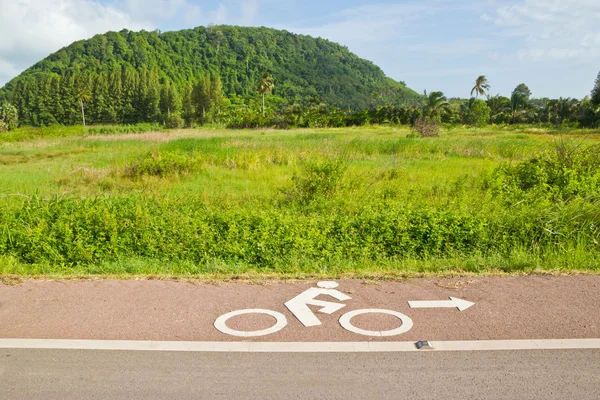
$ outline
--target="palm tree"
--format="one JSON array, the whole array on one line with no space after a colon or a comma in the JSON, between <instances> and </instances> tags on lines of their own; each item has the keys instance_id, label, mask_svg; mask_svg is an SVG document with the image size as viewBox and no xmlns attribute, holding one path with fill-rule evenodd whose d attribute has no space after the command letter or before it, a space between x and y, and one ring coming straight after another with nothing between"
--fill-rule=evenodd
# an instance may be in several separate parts
<instances>
[{"instance_id":1,"label":"palm tree","mask_svg":"<svg viewBox=\"0 0 600 400\"><path fill-rule=\"evenodd\" d=\"M578 101L576 99L566 98L567 99L560 97L556 104L556 111L558 118L558 123L561 124L567 119L571 116L573 110L577 105Z\"/></svg>"},{"instance_id":2,"label":"palm tree","mask_svg":"<svg viewBox=\"0 0 600 400\"><path fill-rule=\"evenodd\" d=\"M471 92L472 97L474 92L475 93L477 98L481 95L485 95L487 90L488 92L490 88L490 85L488 80L485 75L480 75L477 79L473 88Z\"/></svg>"},{"instance_id":3,"label":"palm tree","mask_svg":"<svg viewBox=\"0 0 600 400\"><path fill-rule=\"evenodd\" d=\"M271 74L269 73L264 73L261 79L259 87L260 92L262 95L262 106L263 118L265 115L265 94L267 93L271 93L275 85L274 84L274 80Z\"/></svg>"},{"instance_id":4,"label":"palm tree","mask_svg":"<svg viewBox=\"0 0 600 400\"><path fill-rule=\"evenodd\" d=\"M486 102L490 109L490 114L491 120L495 123L497 119L503 120L505 115L510 114L511 110L511 104L510 99L499 95L489 96L489 94Z\"/></svg>"},{"instance_id":5,"label":"palm tree","mask_svg":"<svg viewBox=\"0 0 600 400\"><path fill-rule=\"evenodd\" d=\"M431 120L438 120L441 115L441 112L449 107L449 103L444 95L441 91L437 91L431 92L428 96L425 90L425 98L424 115Z\"/></svg>"}]
</instances>

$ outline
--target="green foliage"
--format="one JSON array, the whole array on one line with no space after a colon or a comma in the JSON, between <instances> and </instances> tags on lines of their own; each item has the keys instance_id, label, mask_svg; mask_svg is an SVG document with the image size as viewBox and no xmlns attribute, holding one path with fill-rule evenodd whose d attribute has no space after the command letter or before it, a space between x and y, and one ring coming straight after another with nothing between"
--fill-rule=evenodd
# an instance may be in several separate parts
<instances>
[{"instance_id":1,"label":"green foliage","mask_svg":"<svg viewBox=\"0 0 600 400\"><path fill-rule=\"evenodd\" d=\"M291 188L285 189L283 192L287 195L290 200L305 205L319 199L325 199L331 197L336 191L347 168L347 164L345 160L339 158L331 160L311 161L304 163L302 173L293 175L292 180L293 184Z\"/></svg>"},{"instance_id":2,"label":"green foliage","mask_svg":"<svg viewBox=\"0 0 600 400\"><path fill-rule=\"evenodd\" d=\"M514 166L507 165L500 167L496 170L492 179L494 188L512 201L518 201L529 196L548 198L554 201L571 201L577 198L587 199L593 201L600 201L600 145L584 146L576 145L570 142L560 142L555 147L554 152L546 151L525 162L520 163Z\"/></svg>"},{"instance_id":3,"label":"green foliage","mask_svg":"<svg viewBox=\"0 0 600 400\"><path fill-rule=\"evenodd\" d=\"M490 119L490 107L482 100L476 99L468 104L468 109L465 114L465 119L467 124L478 127L483 127L488 124L488 122Z\"/></svg>"},{"instance_id":4,"label":"green foliage","mask_svg":"<svg viewBox=\"0 0 600 400\"><path fill-rule=\"evenodd\" d=\"M591 94L591 100L592 104L596 106L600 106L600 72L599 72L597 77L593 88Z\"/></svg>"},{"instance_id":5,"label":"green foliage","mask_svg":"<svg viewBox=\"0 0 600 400\"><path fill-rule=\"evenodd\" d=\"M77 266L89 266L131 258L160 260L164 262L187 261L203 272L214 262L249 265L261 270L286 269L285 265L298 260L321 265L334 265L338 263L375 262L401 257L422 259L459 254L485 254L491 251L510 251L515 248L552 248L557 238L552 232L559 232L563 235L578 234L583 244L598 236L598 228L589 229L590 220L583 217L548 219L548 210L518 208L508 215L475 215L458 211L391 207L382 203L350 211L317 211L304 214L288 209L253 209L211 210L195 197L178 199L129 196L80 200L68 199L43 200L35 197L13 211L0 210L0 252L28 265L50 264L63 266L67 271Z\"/></svg>"},{"instance_id":6,"label":"green foliage","mask_svg":"<svg viewBox=\"0 0 600 400\"><path fill-rule=\"evenodd\" d=\"M407 139L409 128L372 126L365 128L233 132L211 128L196 132L174 132L167 136L67 137L77 131L83 135L81 127L36 129L35 142L11 144L0 149L0 228L0 273L78 275L111 273L152 275L233 274L264 272L297 276L312 274L334 277L343 273L402 276L406 274L554 270L600 271L600 223L598 187L598 150L593 133L578 131L568 133L581 136L574 143L553 147L548 130L530 127L489 127L476 132L458 128L442 132L436 140ZM515 170L493 170L507 160L513 160ZM381 110L366 115L374 118L392 111ZM537 163L529 161L532 155L542 151ZM26 132L21 128L4 135Z\"/></svg>"},{"instance_id":7,"label":"green foliage","mask_svg":"<svg viewBox=\"0 0 600 400\"><path fill-rule=\"evenodd\" d=\"M471 91L471 95L472 97L475 92L477 99L480 95L482 96L486 94L487 93L485 92L490 90L490 85L488 80L486 76L482 75L477 78L477 79L473 88Z\"/></svg>"},{"instance_id":8,"label":"green foliage","mask_svg":"<svg viewBox=\"0 0 600 400\"><path fill-rule=\"evenodd\" d=\"M185 126L185 122L182 116L178 113L174 113L167 117L166 121L165 122L165 127L169 129L180 129L184 127Z\"/></svg>"},{"instance_id":9,"label":"green foliage","mask_svg":"<svg viewBox=\"0 0 600 400\"><path fill-rule=\"evenodd\" d=\"M150 132L155 132L162 131L163 127L159 124L155 123L138 123L140 124L124 125L98 126L89 128L86 132L90 135L97 135L120 134L138 134Z\"/></svg>"},{"instance_id":10,"label":"green foliage","mask_svg":"<svg viewBox=\"0 0 600 400\"><path fill-rule=\"evenodd\" d=\"M16 108L11 104L7 102L2 102L0 105L0 132L13 130L17 127L18 121L18 112Z\"/></svg>"},{"instance_id":11,"label":"green foliage","mask_svg":"<svg viewBox=\"0 0 600 400\"><path fill-rule=\"evenodd\" d=\"M425 99L424 111L423 113L428 119L439 122L442 114L449 106L447 99L442 92L438 91L433 91L428 96L425 91Z\"/></svg>"},{"instance_id":12,"label":"green foliage","mask_svg":"<svg viewBox=\"0 0 600 400\"><path fill-rule=\"evenodd\" d=\"M176 175L186 175L190 173L199 171L202 164L201 157L197 154L193 154L177 151L165 151L163 152L150 152L136 162L126 167L125 172L125 176L132 178L144 176L151 176L164 177Z\"/></svg>"},{"instance_id":13,"label":"green foliage","mask_svg":"<svg viewBox=\"0 0 600 400\"><path fill-rule=\"evenodd\" d=\"M189 85L194 86L205 77L212 77L212 105L218 108L220 91L227 96L251 97L258 92L262 75L268 70L277 84L272 93L291 102L319 95L323 102L343 109L360 110L386 104L413 104L419 101L419 96L403 84L386 77L379 67L354 55L346 48L328 41L271 29L220 26L173 32L131 32L126 30L98 35L88 40L76 42L41 61L7 84L2 90L1 96L11 100L19 110L25 125L46 126L58 123L68 125L81 122L80 100L85 103L86 117L91 124L133 123L158 121L179 109L178 93L182 95L183 118L191 125ZM204 117L209 107L197 92L195 118Z\"/></svg>"}]
</instances>

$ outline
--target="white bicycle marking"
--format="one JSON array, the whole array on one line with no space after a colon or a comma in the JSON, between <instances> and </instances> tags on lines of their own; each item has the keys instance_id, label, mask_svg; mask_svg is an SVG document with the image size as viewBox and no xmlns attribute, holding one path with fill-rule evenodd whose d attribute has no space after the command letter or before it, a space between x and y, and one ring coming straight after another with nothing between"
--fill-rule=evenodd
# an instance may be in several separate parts
<instances>
[{"instance_id":1,"label":"white bicycle marking","mask_svg":"<svg viewBox=\"0 0 600 400\"><path fill-rule=\"evenodd\" d=\"M323 281L325 282L320 282L316 285L320 288L327 289L335 289L339 287L339 285L337 282L329 281Z\"/></svg>"},{"instance_id":2,"label":"white bicycle marking","mask_svg":"<svg viewBox=\"0 0 600 400\"><path fill-rule=\"evenodd\" d=\"M287 326L287 319L283 314L271 310L257 309L250 309L246 310L240 310L231 312L220 317L213 323L216 329L225 334L238 337L257 337L272 334L278 332L286 326ZM248 314L264 314L272 316L276 319L276 324L272 327L267 329L255 331L238 331L227 327L226 323L230 318L241 315L246 315Z\"/></svg>"},{"instance_id":3,"label":"white bicycle marking","mask_svg":"<svg viewBox=\"0 0 600 400\"><path fill-rule=\"evenodd\" d=\"M413 320L406 315L396 311L381 309L362 309L349 312L340 317L339 324L348 331L365 336L386 337L401 335L411 330L413 326ZM215 328L225 334L240 337L257 337L271 334L281 331L287 324L287 319L283 314L271 310L257 309L237 310L221 316L214 323ZM339 301L351 300L351 297L335 289L339 287L338 282L328 281L318 282L316 287L311 287L284 304L288 309L304 326L309 327L322 325L321 321L308 306L314 306L321 307L318 312L330 315L344 308L346 304L316 299L322 295L329 296ZM276 318L276 324L272 328L256 331L237 331L227 327L226 322L233 317L248 314L265 314ZM391 315L399 319L403 323L400 327L386 331L371 331L358 328L351 323L353 317L366 314L384 314ZM461 312L475 305L475 303L451 297L449 301L409 301L409 307L414 308L456 308Z\"/></svg>"},{"instance_id":4,"label":"white bicycle marking","mask_svg":"<svg viewBox=\"0 0 600 400\"><path fill-rule=\"evenodd\" d=\"M316 296L327 295L341 301L351 300L351 297L335 289L315 288L310 288L284 304L304 326L309 327L318 326L322 324L312 311L308 306L310 305L322 307L319 312L327 314L332 314L346 306L346 304L336 303L320 300L316 300ZM331 286L330 283L323 282L324 285Z\"/></svg>"},{"instance_id":5,"label":"white bicycle marking","mask_svg":"<svg viewBox=\"0 0 600 400\"><path fill-rule=\"evenodd\" d=\"M346 313L340 318L339 322L342 327L347 330L354 333L366 336L387 337L400 335L409 331L413 327L413 322L411 318L399 312L389 310L377 309L365 309L361 310L357 310ZM392 330L384 331L374 331L364 330L356 327L351 323L351 319L356 316L366 314L388 314L396 317L402 321L401 327Z\"/></svg>"}]
</instances>

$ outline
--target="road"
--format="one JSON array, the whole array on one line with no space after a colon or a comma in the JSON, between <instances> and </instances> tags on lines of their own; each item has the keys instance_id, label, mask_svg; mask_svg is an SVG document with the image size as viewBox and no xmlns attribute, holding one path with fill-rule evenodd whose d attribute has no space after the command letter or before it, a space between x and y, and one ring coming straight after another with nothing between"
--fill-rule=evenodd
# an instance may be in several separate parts
<instances>
[{"instance_id":1,"label":"road","mask_svg":"<svg viewBox=\"0 0 600 400\"><path fill-rule=\"evenodd\" d=\"M0 400L28 399L296 399L600 399L600 275L583 276L432 279L397 282L268 282L262 285L232 284L213 285L150 281L28 281L15 286L0 285ZM245 309L253 312L228 318L224 327L239 333L271 330L283 320L280 329L258 337L235 337L214 325L224 316ZM416 351L415 340L433 340L434 351ZM352 320L355 331L344 325L344 317L358 312ZM276 316L256 313L256 309L271 310ZM385 332L397 332L391 336L374 335Z\"/></svg>"},{"instance_id":2,"label":"road","mask_svg":"<svg viewBox=\"0 0 600 400\"><path fill-rule=\"evenodd\" d=\"M600 399L600 350L413 353L274 354L134 352L42 350L0 350L0 396L3 400L136 399L426 399L562 399Z\"/></svg>"}]
</instances>

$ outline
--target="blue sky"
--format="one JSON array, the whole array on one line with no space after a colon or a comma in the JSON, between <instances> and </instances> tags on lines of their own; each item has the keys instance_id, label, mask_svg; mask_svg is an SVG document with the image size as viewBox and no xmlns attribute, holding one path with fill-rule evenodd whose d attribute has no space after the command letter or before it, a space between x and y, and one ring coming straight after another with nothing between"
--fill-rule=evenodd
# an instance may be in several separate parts
<instances>
[{"instance_id":1,"label":"blue sky","mask_svg":"<svg viewBox=\"0 0 600 400\"><path fill-rule=\"evenodd\" d=\"M186 0L0 0L0 86L42 58L75 40L86 38L110 30L130 29L134 30L145 29L175 30L210 24L229 24L273 27L326 38L348 46L350 50L380 66L389 77L406 82L414 90L441 90L448 96L467 97L477 75L485 74L491 82L493 93L508 95L517 84L525 82L536 97L583 97L589 93L600 68L600 0L387 0L373 1L351 0L303 1L281 0L224 0L220 1Z\"/></svg>"}]
</instances>

